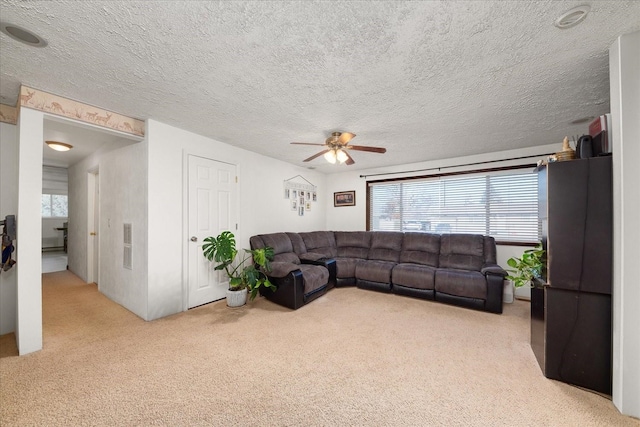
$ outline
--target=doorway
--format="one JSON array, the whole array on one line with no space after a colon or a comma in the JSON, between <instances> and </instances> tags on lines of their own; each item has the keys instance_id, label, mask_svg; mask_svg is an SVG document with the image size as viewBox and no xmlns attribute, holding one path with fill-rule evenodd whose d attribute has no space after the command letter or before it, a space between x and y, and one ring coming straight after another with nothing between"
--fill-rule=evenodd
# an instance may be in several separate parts
<instances>
[{"instance_id":1,"label":"doorway","mask_svg":"<svg viewBox=\"0 0 640 427\"><path fill-rule=\"evenodd\" d=\"M237 231L236 211L237 190L236 175L236 165L221 162L189 154L188 159L188 255L188 308L194 307L224 298L228 287L228 279L223 272L214 270L214 265L203 256L202 249L203 240L209 236L216 236L224 230Z\"/></svg>"}]
</instances>

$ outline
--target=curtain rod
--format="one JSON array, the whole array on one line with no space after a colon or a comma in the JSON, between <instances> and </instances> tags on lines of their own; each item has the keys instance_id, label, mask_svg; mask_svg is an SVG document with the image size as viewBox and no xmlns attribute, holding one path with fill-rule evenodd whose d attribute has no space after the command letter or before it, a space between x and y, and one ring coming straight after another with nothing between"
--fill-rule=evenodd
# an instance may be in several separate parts
<instances>
[{"instance_id":1,"label":"curtain rod","mask_svg":"<svg viewBox=\"0 0 640 427\"><path fill-rule=\"evenodd\" d=\"M525 156L517 157L505 159L477 162L458 165L446 166L423 169L405 171L382 173L373 174L365 175L361 175L358 177L363 178L385 175L390 175L421 172L432 171L436 170L440 171L443 169L479 165L500 162L533 158L537 158L543 156L548 156L556 153L548 153L544 154Z\"/></svg>"}]
</instances>

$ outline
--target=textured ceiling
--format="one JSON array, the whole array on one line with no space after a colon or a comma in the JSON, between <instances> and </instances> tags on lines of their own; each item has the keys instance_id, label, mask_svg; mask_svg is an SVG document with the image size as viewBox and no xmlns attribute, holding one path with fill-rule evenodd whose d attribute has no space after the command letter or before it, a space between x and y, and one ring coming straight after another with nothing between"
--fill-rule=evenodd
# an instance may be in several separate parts
<instances>
[{"instance_id":1,"label":"textured ceiling","mask_svg":"<svg viewBox=\"0 0 640 427\"><path fill-rule=\"evenodd\" d=\"M142 119L151 118L249 150L328 173L422 161L553 143L586 131L586 124L570 125L570 121L609 112L608 49L618 35L640 30L640 1L590 1L591 12L582 24L564 31L552 26L557 15L585 2L559 1L381 2L186 2L0 1L0 19L34 31L50 43L47 48L32 48L0 34L0 102L15 106L20 83ZM290 146L290 141L321 142L334 130L356 132L353 144L387 147L387 154L352 152L356 165L329 165L320 157L308 163L301 162L322 147Z\"/></svg>"}]
</instances>

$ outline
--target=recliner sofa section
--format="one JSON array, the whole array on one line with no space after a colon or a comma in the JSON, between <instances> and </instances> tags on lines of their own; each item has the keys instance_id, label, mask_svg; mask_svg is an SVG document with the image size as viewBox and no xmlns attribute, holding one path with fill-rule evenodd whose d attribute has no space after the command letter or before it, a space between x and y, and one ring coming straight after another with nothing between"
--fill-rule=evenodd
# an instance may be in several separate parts
<instances>
[{"instance_id":1,"label":"recliner sofa section","mask_svg":"<svg viewBox=\"0 0 640 427\"><path fill-rule=\"evenodd\" d=\"M502 313L503 278L508 274L496 262L496 246L493 237L470 234L437 234L406 232L359 231L355 232L333 231L317 231L298 233L277 233L252 237L251 244L254 248L278 244L277 257L271 265L275 267L271 274L284 286L276 292L265 291L265 297L291 308L297 308L323 294L334 286L357 286L361 288L439 301L496 313ZM306 284L305 274L300 267L296 273L295 266L303 266L307 270L310 265L327 269L329 276L325 285L288 285L293 278ZM304 289L294 297L280 297L278 293L288 294L296 287ZM286 265L278 264L282 260L290 264ZM309 275L309 281L315 280Z\"/></svg>"},{"instance_id":2,"label":"recliner sofa section","mask_svg":"<svg viewBox=\"0 0 640 427\"><path fill-rule=\"evenodd\" d=\"M274 257L271 263L271 270L268 274L271 282L277 286L276 290L260 288L261 295L276 303L295 310L326 293L335 283L335 261L330 259L320 260L313 260L301 259L295 251L291 237L291 233L274 233L254 236L249 239L252 250L269 246L274 249ZM294 240L298 246L300 242L294 235Z\"/></svg>"}]
</instances>

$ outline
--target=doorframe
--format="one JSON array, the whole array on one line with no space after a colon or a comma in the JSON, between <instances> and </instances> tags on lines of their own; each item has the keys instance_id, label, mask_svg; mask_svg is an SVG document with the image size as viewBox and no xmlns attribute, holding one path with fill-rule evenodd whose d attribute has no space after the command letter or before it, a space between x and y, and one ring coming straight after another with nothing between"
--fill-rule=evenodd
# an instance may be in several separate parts
<instances>
[{"instance_id":1,"label":"doorframe","mask_svg":"<svg viewBox=\"0 0 640 427\"><path fill-rule=\"evenodd\" d=\"M97 232L99 237L99 223L96 225L96 212L99 218L100 205L99 192L96 192L96 187L99 186L99 166L88 169L87 174L88 183L87 188L88 195L87 204L87 283L98 283L99 267L95 265L96 256L95 251L95 242L91 235L92 232ZM98 248L98 264L99 262L99 246ZM96 193L98 193L98 199L96 202Z\"/></svg>"},{"instance_id":2,"label":"doorframe","mask_svg":"<svg viewBox=\"0 0 640 427\"><path fill-rule=\"evenodd\" d=\"M239 228L234 232L237 241L242 241L242 236L241 213L240 208L241 202L241 164L236 158L229 158L213 151L182 149L182 175L183 179L182 204L182 267L182 311L189 311L189 228L188 219L189 201L188 197L189 193L189 156L195 156L218 162L234 165L236 169L236 176L238 177L237 194L235 202L236 220Z\"/></svg>"}]
</instances>

